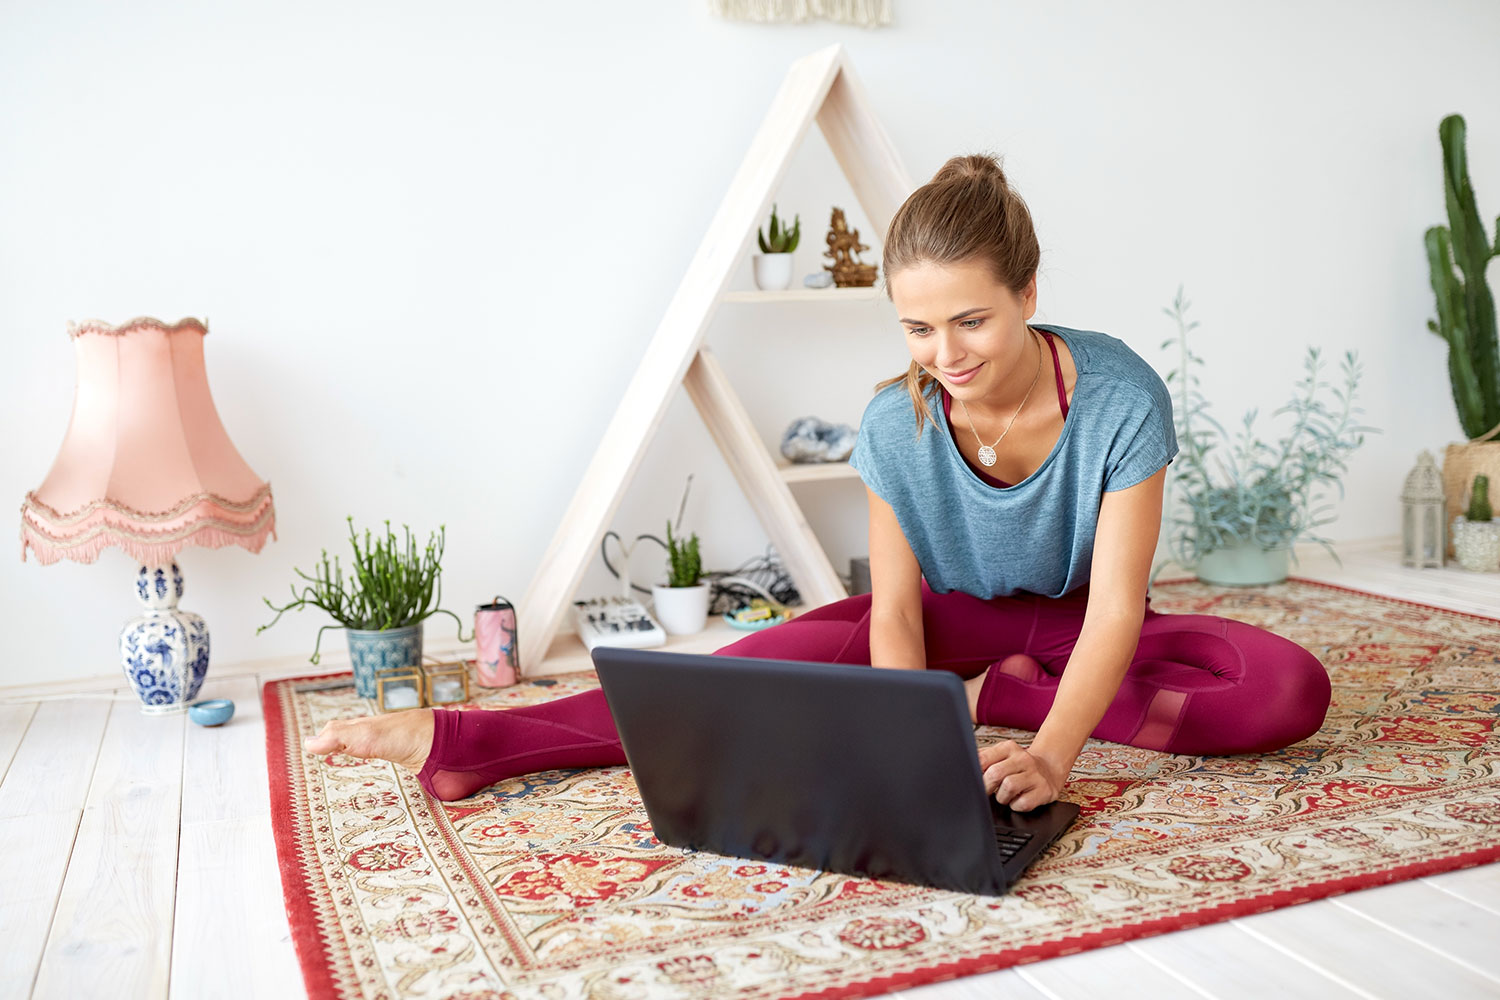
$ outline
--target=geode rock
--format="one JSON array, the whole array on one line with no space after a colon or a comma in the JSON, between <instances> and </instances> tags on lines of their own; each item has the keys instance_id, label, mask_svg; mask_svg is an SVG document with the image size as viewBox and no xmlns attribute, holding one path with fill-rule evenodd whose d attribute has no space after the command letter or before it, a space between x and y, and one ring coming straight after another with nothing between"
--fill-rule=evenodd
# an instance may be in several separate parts
<instances>
[{"instance_id":1,"label":"geode rock","mask_svg":"<svg viewBox=\"0 0 1500 1000\"><path fill-rule=\"evenodd\" d=\"M847 459L853 449L857 435L856 430L846 424L833 424L815 417L803 417L792 422L784 433L780 448L782 455L794 463L838 462Z\"/></svg>"},{"instance_id":2,"label":"geode rock","mask_svg":"<svg viewBox=\"0 0 1500 1000\"><path fill-rule=\"evenodd\" d=\"M804 286L811 288L826 288L831 286L835 283L832 274L826 271L821 271L809 274L804 277Z\"/></svg>"}]
</instances>

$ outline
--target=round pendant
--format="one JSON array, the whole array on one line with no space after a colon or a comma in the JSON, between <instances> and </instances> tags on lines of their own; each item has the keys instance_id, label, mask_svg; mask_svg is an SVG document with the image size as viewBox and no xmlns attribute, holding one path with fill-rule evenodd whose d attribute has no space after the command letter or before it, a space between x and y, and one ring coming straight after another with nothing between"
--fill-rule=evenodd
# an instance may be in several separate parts
<instances>
[{"instance_id":1,"label":"round pendant","mask_svg":"<svg viewBox=\"0 0 1500 1000\"><path fill-rule=\"evenodd\" d=\"M992 447L988 446L982 446L978 452L978 457L981 463L987 467L993 466L996 462L996 454Z\"/></svg>"}]
</instances>

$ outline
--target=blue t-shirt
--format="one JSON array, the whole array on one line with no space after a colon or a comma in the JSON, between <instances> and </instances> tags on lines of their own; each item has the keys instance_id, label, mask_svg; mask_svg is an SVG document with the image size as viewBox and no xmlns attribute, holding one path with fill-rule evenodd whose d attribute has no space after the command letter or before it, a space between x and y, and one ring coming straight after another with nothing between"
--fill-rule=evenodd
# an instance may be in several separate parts
<instances>
[{"instance_id":1,"label":"blue t-shirt","mask_svg":"<svg viewBox=\"0 0 1500 1000\"><path fill-rule=\"evenodd\" d=\"M959 591L983 598L1026 592L1059 598L1088 582L1102 493L1134 486L1167 465L1178 453L1170 392L1154 369L1121 340L1104 333L1031 323L1062 338L1073 356L1078 376L1060 437L1041 466L1024 480L1006 489L984 483L960 454L942 410L940 388L934 384L928 400L929 422L918 440L912 401L903 381L879 391L866 407L850 461L867 485L893 509L930 588L937 592Z\"/></svg>"}]
</instances>

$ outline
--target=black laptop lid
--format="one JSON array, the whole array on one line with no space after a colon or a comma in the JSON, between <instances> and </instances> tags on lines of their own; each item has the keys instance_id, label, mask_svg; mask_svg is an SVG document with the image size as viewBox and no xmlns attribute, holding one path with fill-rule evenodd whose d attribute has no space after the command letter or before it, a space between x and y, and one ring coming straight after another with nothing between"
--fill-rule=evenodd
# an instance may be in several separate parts
<instances>
[{"instance_id":1,"label":"black laptop lid","mask_svg":"<svg viewBox=\"0 0 1500 1000\"><path fill-rule=\"evenodd\" d=\"M868 667L599 647L591 653L625 752L658 840L676 846L982 893L1003 893L1006 882L993 846L994 819L983 787L961 680L947 671L874 670Z\"/></svg>"}]
</instances>

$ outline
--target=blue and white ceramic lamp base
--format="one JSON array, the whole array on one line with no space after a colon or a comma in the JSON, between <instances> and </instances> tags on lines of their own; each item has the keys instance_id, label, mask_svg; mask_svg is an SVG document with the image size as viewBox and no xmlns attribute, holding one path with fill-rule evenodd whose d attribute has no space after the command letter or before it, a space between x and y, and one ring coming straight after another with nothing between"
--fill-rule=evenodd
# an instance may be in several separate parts
<instances>
[{"instance_id":1,"label":"blue and white ceramic lamp base","mask_svg":"<svg viewBox=\"0 0 1500 1000\"><path fill-rule=\"evenodd\" d=\"M184 589L182 575L175 562L167 567L140 567L135 582L136 595L146 609L144 614L126 622L120 634L120 650L125 676L142 703L142 712L151 716L182 713L199 692L208 668L210 647L208 630L202 616L176 608Z\"/></svg>"}]
</instances>

